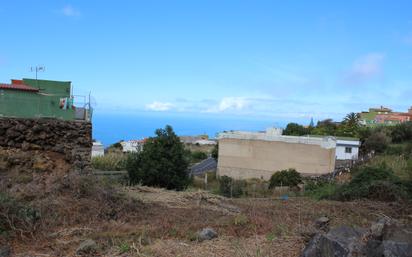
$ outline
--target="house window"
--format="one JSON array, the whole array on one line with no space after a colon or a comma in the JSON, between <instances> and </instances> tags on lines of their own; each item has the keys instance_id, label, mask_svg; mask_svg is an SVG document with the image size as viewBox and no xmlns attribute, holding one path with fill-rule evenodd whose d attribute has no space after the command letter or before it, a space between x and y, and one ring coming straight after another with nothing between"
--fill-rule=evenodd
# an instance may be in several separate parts
<instances>
[{"instance_id":1,"label":"house window","mask_svg":"<svg viewBox=\"0 0 412 257\"><path fill-rule=\"evenodd\" d=\"M345 147L345 153L352 153L352 148L350 147Z\"/></svg>"}]
</instances>

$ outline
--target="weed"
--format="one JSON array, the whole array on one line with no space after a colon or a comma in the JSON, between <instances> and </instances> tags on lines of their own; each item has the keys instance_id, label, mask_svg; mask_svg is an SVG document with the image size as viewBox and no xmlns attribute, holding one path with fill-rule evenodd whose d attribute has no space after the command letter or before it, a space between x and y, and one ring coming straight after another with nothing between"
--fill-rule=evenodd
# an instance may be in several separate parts
<instances>
[{"instance_id":1,"label":"weed","mask_svg":"<svg viewBox=\"0 0 412 257\"><path fill-rule=\"evenodd\" d=\"M237 226L244 226L248 224L249 222L249 220L247 216L243 214L239 214L234 217L233 224Z\"/></svg>"},{"instance_id":2,"label":"weed","mask_svg":"<svg viewBox=\"0 0 412 257\"><path fill-rule=\"evenodd\" d=\"M269 241L272 241L277 238L276 237L274 234L274 233L271 232L266 235L266 239Z\"/></svg>"},{"instance_id":3,"label":"weed","mask_svg":"<svg viewBox=\"0 0 412 257\"><path fill-rule=\"evenodd\" d=\"M119 245L119 250L120 254L122 254L130 251L131 247L130 246L127 242L124 242Z\"/></svg>"}]
</instances>

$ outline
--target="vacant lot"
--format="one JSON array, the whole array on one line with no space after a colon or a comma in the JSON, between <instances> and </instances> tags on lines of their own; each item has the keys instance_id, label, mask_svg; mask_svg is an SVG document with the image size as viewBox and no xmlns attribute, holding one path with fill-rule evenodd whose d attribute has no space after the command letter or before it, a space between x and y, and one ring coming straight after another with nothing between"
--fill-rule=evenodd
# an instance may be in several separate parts
<instances>
[{"instance_id":1,"label":"vacant lot","mask_svg":"<svg viewBox=\"0 0 412 257\"><path fill-rule=\"evenodd\" d=\"M101 217L98 213L89 218L82 217L83 213L90 216L94 209L87 209L86 201L77 212L72 212L71 223L64 223L50 231L46 231L14 240L12 245L14 256L75 256L76 249L83 240L92 239L98 244L98 252L89 256L179 256L183 257L208 256L299 256L313 228L313 223L316 218L326 215L330 218L332 227L344 224L367 227L380 217L385 216L400 219L408 219L412 209L410 205L399 203L388 203L365 201L348 202L316 201L306 198L292 198L288 200L266 199L240 199L232 200L201 191L193 192L178 192L146 187L121 188L126 197L132 198L140 207L128 210L118 210L119 215ZM218 238L210 241L196 242L196 231L210 226L218 232ZM68 199L59 199L68 203L76 204ZM89 208L96 208L96 203L92 203Z\"/></svg>"}]
</instances>

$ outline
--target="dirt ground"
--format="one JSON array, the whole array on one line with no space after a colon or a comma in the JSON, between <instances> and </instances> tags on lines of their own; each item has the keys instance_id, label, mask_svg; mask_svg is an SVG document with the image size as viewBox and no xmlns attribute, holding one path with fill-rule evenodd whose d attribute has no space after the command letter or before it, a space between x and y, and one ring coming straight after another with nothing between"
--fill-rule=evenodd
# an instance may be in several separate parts
<instances>
[{"instance_id":1,"label":"dirt ground","mask_svg":"<svg viewBox=\"0 0 412 257\"><path fill-rule=\"evenodd\" d=\"M400 203L389 203L365 201L348 202L316 201L306 198L290 198L286 200L245 198L232 200L202 191L190 192L178 192L146 187L126 187L121 190L139 203L139 207L115 218L103 218L83 219L79 217L78 221L73 217L73 222L62 223L50 231L12 241L13 256L76 256L75 252L80 243L88 238L94 240L98 246L97 252L87 256L153 256L166 257L255 256L299 256L309 238L309 234L314 231L313 222L319 217L325 215L331 219L331 228L343 224L366 227L381 217L386 216L398 219L409 219L412 212L412 206ZM197 242L196 232L209 226L218 232L218 238L209 241ZM99 206L93 205L88 206L76 207L76 213L89 215ZM68 205L75 202L67 200Z\"/></svg>"}]
</instances>

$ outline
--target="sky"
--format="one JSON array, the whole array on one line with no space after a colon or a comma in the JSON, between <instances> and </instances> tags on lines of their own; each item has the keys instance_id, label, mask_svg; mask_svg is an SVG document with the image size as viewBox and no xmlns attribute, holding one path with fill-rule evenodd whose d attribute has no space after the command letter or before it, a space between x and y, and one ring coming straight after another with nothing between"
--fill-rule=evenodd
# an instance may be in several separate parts
<instances>
[{"instance_id":1,"label":"sky","mask_svg":"<svg viewBox=\"0 0 412 257\"><path fill-rule=\"evenodd\" d=\"M0 30L2 38L0 42L0 82L8 82L12 78L32 78L36 75L29 68L38 65L46 66L46 70L37 75L42 79L72 81L75 95L87 95L91 92L96 113L175 113L199 116L207 115L280 119L313 118L317 119L330 118L340 120L346 113L366 110L370 107L384 105L399 111L406 111L412 104L412 1L349 0L327 1L200 0L106 1L46 1L0 1Z\"/></svg>"}]
</instances>

